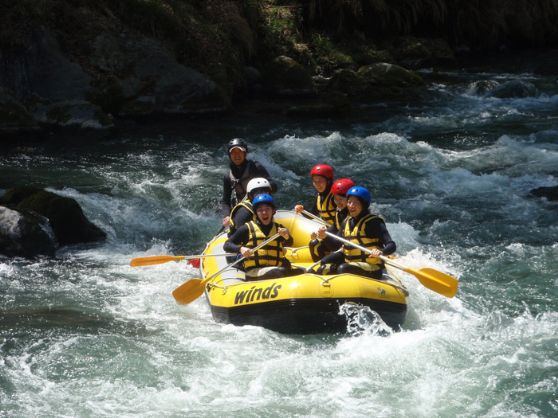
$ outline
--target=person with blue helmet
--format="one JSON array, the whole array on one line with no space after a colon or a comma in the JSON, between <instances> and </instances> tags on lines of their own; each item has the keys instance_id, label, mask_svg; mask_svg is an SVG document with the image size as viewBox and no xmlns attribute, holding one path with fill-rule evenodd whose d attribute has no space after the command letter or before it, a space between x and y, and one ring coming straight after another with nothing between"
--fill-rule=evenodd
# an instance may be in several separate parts
<instances>
[{"instance_id":1,"label":"person with blue helmet","mask_svg":"<svg viewBox=\"0 0 558 418\"><path fill-rule=\"evenodd\" d=\"M336 272L340 274L349 273L366 276L377 279L381 279L385 265L379 256L386 256L395 252L396 246L387 229L385 222L379 215L371 213L369 208L372 200L371 194L365 187L355 186L350 188L346 195L347 199L348 216L343 222L337 235L370 250L370 254L349 245L344 245L341 251L332 253L322 259L322 266L329 264L330 273ZM326 242L326 246L332 250L341 247L340 241L326 235L324 230L320 230L317 237Z\"/></svg>"},{"instance_id":2,"label":"person with blue helmet","mask_svg":"<svg viewBox=\"0 0 558 418\"><path fill-rule=\"evenodd\" d=\"M224 244L223 249L228 252L240 254L244 259L241 267L245 272L247 280L257 280L290 276L304 273L303 269L292 267L289 261L285 258L283 247L292 245L293 240L287 228L274 221L275 206L273 198L270 194L264 193L256 196L252 201L252 207L256 214L256 219L243 225L234 232ZM252 250L277 233L281 234L278 238L256 251Z\"/></svg>"}]
</instances>

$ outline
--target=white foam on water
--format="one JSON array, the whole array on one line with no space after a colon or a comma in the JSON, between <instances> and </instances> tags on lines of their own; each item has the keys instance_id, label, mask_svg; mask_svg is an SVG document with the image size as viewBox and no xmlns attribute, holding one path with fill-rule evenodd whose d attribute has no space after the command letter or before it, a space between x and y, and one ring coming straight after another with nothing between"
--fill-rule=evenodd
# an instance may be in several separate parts
<instances>
[{"instance_id":1,"label":"white foam on water","mask_svg":"<svg viewBox=\"0 0 558 418\"><path fill-rule=\"evenodd\" d=\"M555 400L558 317L551 305L558 288L555 274L558 245L549 238L558 234L557 226L542 222L552 218L550 206L524 197L531 187L555 185L557 150L553 129L525 135L501 134L479 146L442 146L412 137L413 129L434 132L520 120L535 110L555 107L557 96L522 99L459 98L462 102L421 114L410 114L360 134L279 135L269 143L255 142L253 156L300 197L300 188L311 190L307 172L315 162L329 162L341 173L373 187L376 209L387 214L388 228L397 244L401 263L416 268L431 267L461 278L458 295L450 300L426 288L413 274L400 274L409 291L407 319L401 331L385 334L371 311L357 312L358 331L350 335L287 336L252 326L240 327L215 323L203 296L187 306L176 305L171 290L200 273L183 262L133 269L128 262L135 257L172 253L179 242L203 245L220 218L213 211L227 162L221 151L201 147L166 152L144 151L117 158L89 170L104 179L108 191L93 194L71 187L51 190L79 201L88 217L110 234L106 243L60 249L56 259L0 261L0 296L9 326L0 328L0 409L5 416L371 416L548 416L558 408ZM477 222L497 237L501 225L511 228L527 222L511 239L469 243L463 230ZM34 157L15 159L12 165L33 168Z\"/></svg>"}]
</instances>

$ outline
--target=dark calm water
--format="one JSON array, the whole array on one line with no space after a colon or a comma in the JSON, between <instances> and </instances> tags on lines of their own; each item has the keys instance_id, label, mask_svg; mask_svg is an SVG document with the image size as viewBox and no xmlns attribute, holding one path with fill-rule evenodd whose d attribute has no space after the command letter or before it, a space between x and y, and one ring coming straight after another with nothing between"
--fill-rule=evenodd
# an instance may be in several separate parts
<instances>
[{"instance_id":1,"label":"dark calm water","mask_svg":"<svg viewBox=\"0 0 558 418\"><path fill-rule=\"evenodd\" d=\"M78 137L46 142L24 142L3 148L0 154L0 184L35 184L76 199L91 219L108 233L108 241L100 245L66 247L54 257L31 260L0 258L0 417L109 416L206 416L551 417L558 416L558 204L528 197L531 188L558 185L558 85L556 78L483 69L438 74L425 99L409 105L377 105L366 109L361 121L298 121L250 115L211 121L150 125L111 139L92 141ZM198 254L219 227L218 204L226 159L225 143L233 137L242 137L251 145L251 156L264 164L281 186L277 198L283 208L307 201L312 191L307 171L316 162L331 162L339 176L349 176L371 189L376 210L383 214L405 264L416 267L429 266L456 274L461 282L457 297L449 300L423 287L413 276L404 276L410 291L408 318L403 331L380 337L377 324L365 322L362 332L344 335L286 336L259 328L214 324L204 297L188 306L177 306L170 294L177 285L198 274L190 265L173 263L136 269L127 266L131 258L149 254ZM537 87L529 97L502 99L477 94L471 83L481 80L501 82L517 80Z\"/></svg>"}]
</instances>

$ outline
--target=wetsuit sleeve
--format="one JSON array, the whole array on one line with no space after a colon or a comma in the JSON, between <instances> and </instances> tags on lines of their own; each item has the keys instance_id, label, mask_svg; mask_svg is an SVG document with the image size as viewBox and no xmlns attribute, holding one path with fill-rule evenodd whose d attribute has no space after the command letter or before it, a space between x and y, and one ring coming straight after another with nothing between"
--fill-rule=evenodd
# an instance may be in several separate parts
<instances>
[{"instance_id":1,"label":"wetsuit sleeve","mask_svg":"<svg viewBox=\"0 0 558 418\"><path fill-rule=\"evenodd\" d=\"M228 174L225 174L223 178L223 195L221 203L221 205L223 216L228 216L230 213L231 209L230 205L232 189L231 182Z\"/></svg>"},{"instance_id":2,"label":"wetsuit sleeve","mask_svg":"<svg viewBox=\"0 0 558 418\"><path fill-rule=\"evenodd\" d=\"M224 244L223 248L226 252L233 253L239 253L241 247L247 243L249 238L249 233L247 225L243 225L232 234Z\"/></svg>"},{"instance_id":3,"label":"wetsuit sleeve","mask_svg":"<svg viewBox=\"0 0 558 418\"><path fill-rule=\"evenodd\" d=\"M342 246L342 242L333 238L329 237L331 236L326 236L326 237L322 242L322 244L327 251L335 251L341 247ZM328 232L337 236L341 236L340 232L339 232L335 226L336 225L332 225L327 228L327 232Z\"/></svg>"},{"instance_id":4,"label":"wetsuit sleeve","mask_svg":"<svg viewBox=\"0 0 558 418\"><path fill-rule=\"evenodd\" d=\"M332 251L339 249L343 244L340 240L334 238L328 235L322 242L325 249ZM346 218L341 225L341 230L338 230L333 226L328 227L327 231L332 233L340 238L344 238L342 232L345 226L345 223L349 220Z\"/></svg>"},{"instance_id":5,"label":"wetsuit sleeve","mask_svg":"<svg viewBox=\"0 0 558 418\"><path fill-rule=\"evenodd\" d=\"M381 245L383 255L390 255L396 251L396 244L392 239L390 235L384 222L380 220L376 220L367 224L366 235L370 237L378 237L380 240L380 247Z\"/></svg>"},{"instance_id":6,"label":"wetsuit sleeve","mask_svg":"<svg viewBox=\"0 0 558 418\"><path fill-rule=\"evenodd\" d=\"M292 246L293 242L293 239L292 234L291 236L289 232L289 239L286 240L282 237L278 238L281 240L283 246L289 247Z\"/></svg>"},{"instance_id":7,"label":"wetsuit sleeve","mask_svg":"<svg viewBox=\"0 0 558 418\"><path fill-rule=\"evenodd\" d=\"M242 207L235 211L236 212L233 218L233 220L234 224L237 229L252 220L252 213L247 210L246 208Z\"/></svg>"},{"instance_id":8,"label":"wetsuit sleeve","mask_svg":"<svg viewBox=\"0 0 558 418\"><path fill-rule=\"evenodd\" d=\"M343 252L339 251L340 252L335 251L321 259L321 263L322 265L327 264L334 264L339 265L343 263L345 261Z\"/></svg>"}]
</instances>

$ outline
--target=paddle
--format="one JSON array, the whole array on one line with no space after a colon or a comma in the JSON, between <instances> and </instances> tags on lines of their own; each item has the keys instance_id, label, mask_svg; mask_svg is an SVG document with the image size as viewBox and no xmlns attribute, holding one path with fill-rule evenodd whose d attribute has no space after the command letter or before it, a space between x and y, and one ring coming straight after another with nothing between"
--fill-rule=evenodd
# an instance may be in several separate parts
<instances>
[{"instance_id":1,"label":"paddle","mask_svg":"<svg viewBox=\"0 0 558 418\"><path fill-rule=\"evenodd\" d=\"M207 257L222 256L231 256L236 254L228 253L222 254L212 254L202 255L180 256L172 256L166 255L141 257L135 258L130 261L130 266L134 267L141 266L155 265L165 263L172 261L191 260L195 260L201 258Z\"/></svg>"},{"instance_id":2,"label":"paddle","mask_svg":"<svg viewBox=\"0 0 558 418\"><path fill-rule=\"evenodd\" d=\"M426 287L446 297L451 298L455 296L458 286L458 280L452 276L432 268L428 268L414 269L410 267L402 265L384 256L379 256L385 263L404 271L413 275ZM326 234L333 238L366 252L371 254L371 251L359 245L326 231ZM318 221L325 225L328 225L321 218L305 210L301 211L309 217Z\"/></svg>"},{"instance_id":3,"label":"paddle","mask_svg":"<svg viewBox=\"0 0 558 418\"><path fill-rule=\"evenodd\" d=\"M175 289L172 294L178 304L187 304L198 298L204 292L206 283L224 271L232 267L245 259L247 257L241 257L235 261L215 273L204 279L194 278L184 283ZM253 252L257 251L269 243L275 240L281 234L277 233L272 236L261 244L250 250Z\"/></svg>"},{"instance_id":4,"label":"paddle","mask_svg":"<svg viewBox=\"0 0 558 418\"><path fill-rule=\"evenodd\" d=\"M379 256L385 263L413 275L426 287L446 297L451 298L455 296L458 286L458 280L452 276L432 268L426 268L416 269L402 265L384 256ZM370 254L372 251L357 244L326 231L327 235L344 243L352 246Z\"/></svg>"}]
</instances>

